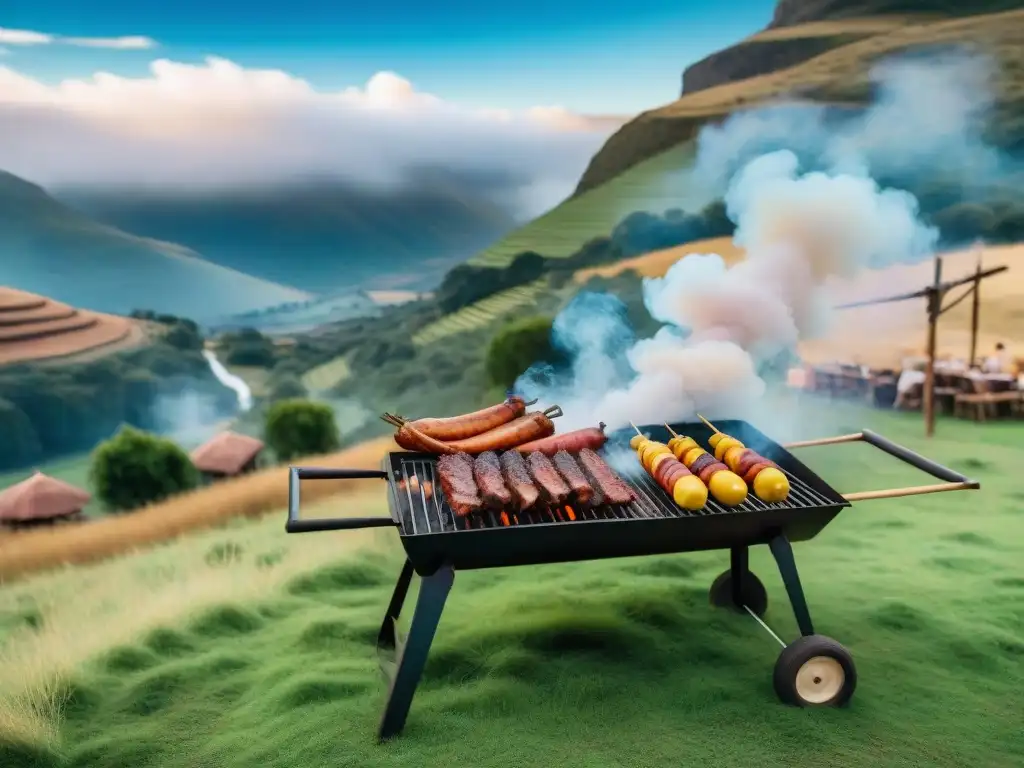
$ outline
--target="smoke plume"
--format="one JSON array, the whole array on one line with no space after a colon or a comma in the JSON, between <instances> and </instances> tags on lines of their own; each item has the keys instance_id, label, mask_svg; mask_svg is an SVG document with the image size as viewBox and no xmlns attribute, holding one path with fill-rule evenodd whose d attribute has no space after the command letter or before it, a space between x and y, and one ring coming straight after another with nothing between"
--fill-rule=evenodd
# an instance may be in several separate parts
<instances>
[{"instance_id":1,"label":"smoke plume","mask_svg":"<svg viewBox=\"0 0 1024 768\"><path fill-rule=\"evenodd\" d=\"M559 377L535 367L516 384L526 394L559 403L565 413L561 430L606 422L611 430L635 424L690 420L699 412L711 418L759 418L767 383L758 372L778 355L794 350L798 342L827 332L832 321L828 283L864 270L920 260L933 254L939 232L921 222L917 200L907 191L882 187L875 178L941 157L946 178L959 173L967 185L971 167L993 174L1000 166L1000 154L981 139L981 118L992 104L987 85L989 62L965 54L885 62L872 73L877 101L858 118L835 122L825 109L774 107L746 112L702 133L691 181L724 196L729 216L736 224L735 242L746 250L746 259L730 268L718 254L692 255L674 264L662 278L643 280L644 303L650 315L664 325L651 339L634 340L625 321L624 307L612 297L579 296L555 321L554 343L573 354L570 370Z\"/></svg>"}]
</instances>

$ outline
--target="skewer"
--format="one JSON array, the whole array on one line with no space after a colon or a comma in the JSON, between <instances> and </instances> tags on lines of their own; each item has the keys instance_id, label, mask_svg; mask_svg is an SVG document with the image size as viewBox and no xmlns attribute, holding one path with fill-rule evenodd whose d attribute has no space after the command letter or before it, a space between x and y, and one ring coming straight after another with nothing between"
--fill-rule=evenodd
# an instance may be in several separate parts
<instances>
[{"instance_id":1,"label":"skewer","mask_svg":"<svg viewBox=\"0 0 1024 768\"><path fill-rule=\"evenodd\" d=\"M674 438L678 438L679 436L666 422L664 425L668 431L670 435Z\"/></svg>"},{"instance_id":2,"label":"skewer","mask_svg":"<svg viewBox=\"0 0 1024 768\"><path fill-rule=\"evenodd\" d=\"M636 425L631 421L629 423L633 428L636 431L637 435L643 437L642 433Z\"/></svg>"},{"instance_id":3,"label":"skewer","mask_svg":"<svg viewBox=\"0 0 1024 768\"><path fill-rule=\"evenodd\" d=\"M697 414L698 418L709 428L717 434L722 434L720 430L717 429L713 424L700 414Z\"/></svg>"}]
</instances>

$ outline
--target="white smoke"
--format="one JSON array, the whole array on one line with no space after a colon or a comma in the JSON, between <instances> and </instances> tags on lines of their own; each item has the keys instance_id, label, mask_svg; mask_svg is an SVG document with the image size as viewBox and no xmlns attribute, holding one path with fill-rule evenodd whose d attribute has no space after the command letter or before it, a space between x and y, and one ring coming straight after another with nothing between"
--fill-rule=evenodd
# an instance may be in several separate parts
<instances>
[{"instance_id":1,"label":"white smoke","mask_svg":"<svg viewBox=\"0 0 1024 768\"><path fill-rule=\"evenodd\" d=\"M650 315L665 324L653 338L633 342L625 323L623 307L612 298L577 297L555 324L555 344L575 353L569 376L555 379L531 369L516 385L524 394L560 404L565 414L559 429L567 430L605 422L611 430L635 424L691 420L698 412L711 417L756 418L766 383L759 374L762 365L806 339L825 333L833 319L828 289L830 280L849 277L866 268L918 261L933 254L939 232L920 221L917 200L906 191L882 188L869 174L942 157L947 180L976 162L983 172L998 165L1000 156L981 139L979 117L991 103L984 59L945 55L937 59L887 63L874 70L878 102L861 118L830 134L825 116L803 123L809 111L776 108L746 113L702 134L693 178L723 179L728 216L737 224L735 242L746 249L746 259L730 268L718 254L688 256L673 265L663 278L644 280L644 303ZM752 125L766 130L758 139L769 151L751 155ZM827 170L801 171L798 155ZM625 375L613 361L622 359L629 365Z\"/></svg>"}]
</instances>

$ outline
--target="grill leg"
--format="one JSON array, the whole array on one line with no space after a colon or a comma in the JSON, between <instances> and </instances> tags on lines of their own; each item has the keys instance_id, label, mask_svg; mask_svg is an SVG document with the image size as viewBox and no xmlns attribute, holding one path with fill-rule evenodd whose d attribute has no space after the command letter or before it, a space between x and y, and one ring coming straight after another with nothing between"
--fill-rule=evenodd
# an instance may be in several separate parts
<instances>
[{"instance_id":1,"label":"grill leg","mask_svg":"<svg viewBox=\"0 0 1024 768\"><path fill-rule=\"evenodd\" d=\"M749 560L747 547L733 547L730 552L730 575L732 599L733 605L741 610L745 602L743 590L744 585L747 581L749 570Z\"/></svg>"},{"instance_id":2,"label":"grill leg","mask_svg":"<svg viewBox=\"0 0 1024 768\"><path fill-rule=\"evenodd\" d=\"M792 547L785 535L781 534L770 541L769 546L776 561L796 618L799 629L803 636L809 636L814 634L814 630L805 596L801 585Z\"/></svg>"},{"instance_id":3,"label":"grill leg","mask_svg":"<svg viewBox=\"0 0 1024 768\"><path fill-rule=\"evenodd\" d=\"M395 649L395 664L393 674L389 675L389 691L377 737L382 741L399 734L404 727L414 694L425 665L432 642L448 595L454 581L454 569L446 565L433 574L422 578L414 612L408 634L403 640L396 636L395 623L405 599L413 571L411 564L407 561L400 576L377 644L382 650Z\"/></svg>"}]
</instances>

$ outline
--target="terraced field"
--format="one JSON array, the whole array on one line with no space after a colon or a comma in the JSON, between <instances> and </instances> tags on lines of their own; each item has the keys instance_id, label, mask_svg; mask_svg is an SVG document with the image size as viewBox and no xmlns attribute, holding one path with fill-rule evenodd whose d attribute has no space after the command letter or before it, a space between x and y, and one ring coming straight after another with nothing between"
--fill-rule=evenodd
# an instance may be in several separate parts
<instances>
[{"instance_id":1,"label":"terraced field","mask_svg":"<svg viewBox=\"0 0 1024 768\"><path fill-rule=\"evenodd\" d=\"M332 389L350 376L350 368L346 356L341 356L308 371L302 376L302 384L311 392L326 392Z\"/></svg>"},{"instance_id":2,"label":"terraced field","mask_svg":"<svg viewBox=\"0 0 1024 768\"><path fill-rule=\"evenodd\" d=\"M0 286L0 364L32 361L40 362L52 359L80 359L83 354L90 355L123 349L144 343L147 337L142 324L124 317L83 311L41 296Z\"/></svg>"},{"instance_id":3,"label":"terraced field","mask_svg":"<svg viewBox=\"0 0 1024 768\"><path fill-rule=\"evenodd\" d=\"M545 280L538 281L501 292L446 316L424 328L413 337L413 343L419 347L463 332L472 331L493 323L516 309L533 303L537 297L548 288Z\"/></svg>"},{"instance_id":4,"label":"terraced field","mask_svg":"<svg viewBox=\"0 0 1024 768\"><path fill-rule=\"evenodd\" d=\"M570 256L585 242L595 237L608 235L617 224L630 213L641 210L661 213L668 208L681 207L681 192L686 188L680 176L691 166L694 154L694 144L686 142L637 165L599 187L563 202L550 211L511 233L469 261L472 265L501 267L509 264L516 254L531 250L553 258Z\"/></svg>"}]
</instances>

